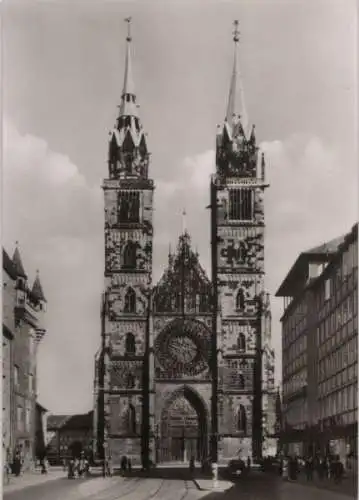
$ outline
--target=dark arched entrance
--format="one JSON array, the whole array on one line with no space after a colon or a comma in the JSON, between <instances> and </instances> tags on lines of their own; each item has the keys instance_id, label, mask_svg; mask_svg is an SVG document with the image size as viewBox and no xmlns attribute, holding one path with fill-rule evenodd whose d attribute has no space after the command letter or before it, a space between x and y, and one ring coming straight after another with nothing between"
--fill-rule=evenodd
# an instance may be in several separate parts
<instances>
[{"instance_id":1,"label":"dark arched entrance","mask_svg":"<svg viewBox=\"0 0 359 500\"><path fill-rule=\"evenodd\" d=\"M158 461L165 462L188 462L193 455L198 462L207 455L207 416L205 407L202 401L195 391L187 387L183 387L175 392L167 403L161 415L160 434L158 437Z\"/></svg>"}]
</instances>

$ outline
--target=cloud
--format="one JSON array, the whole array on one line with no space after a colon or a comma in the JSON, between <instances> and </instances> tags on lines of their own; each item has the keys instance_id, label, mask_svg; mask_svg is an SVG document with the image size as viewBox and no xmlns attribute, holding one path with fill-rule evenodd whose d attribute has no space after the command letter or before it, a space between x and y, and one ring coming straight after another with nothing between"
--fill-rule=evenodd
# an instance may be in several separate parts
<instances>
[{"instance_id":1,"label":"cloud","mask_svg":"<svg viewBox=\"0 0 359 500\"><path fill-rule=\"evenodd\" d=\"M103 285L104 248L103 243L103 200L100 184L91 187L68 156L54 152L44 140L34 136L21 134L5 119L4 132L3 206L4 210L3 238L6 247L11 253L15 239L19 241L26 271L33 279L36 268L40 268L44 290L48 300L47 334L39 350L39 390L41 403L55 412L85 411L92 406L93 356L100 342L100 296ZM272 186L266 191L266 286L273 295L299 252L348 230L356 217L356 174L354 168L340 161L336 152L318 138L294 134L285 141L263 142L260 147L266 152L268 180ZM214 150L209 150L192 157L187 157L175 167L172 180L156 179L154 223L154 282L158 280L166 265L169 242L174 248L182 228L183 221L182 210L187 209L186 223L194 245L199 251L202 264L209 274L210 264L209 205L209 179L214 170ZM280 371L280 327L281 301L272 298L273 342L278 356L277 377Z\"/></svg>"},{"instance_id":2,"label":"cloud","mask_svg":"<svg viewBox=\"0 0 359 500\"><path fill-rule=\"evenodd\" d=\"M43 139L26 134L22 136L9 121L4 121L3 218L3 240L8 251L12 253L15 240L19 240L24 264L31 284L36 268L40 269L43 286L48 301L47 334L39 349L39 387L40 399L46 407L55 411L85 410L91 403L93 355L99 343L100 328L99 309L103 270L103 223L102 194L99 186L89 186L77 167L64 155L54 152ZM78 395L86 393L86 397L81 399Z\"/></svg>"}]
</instances>

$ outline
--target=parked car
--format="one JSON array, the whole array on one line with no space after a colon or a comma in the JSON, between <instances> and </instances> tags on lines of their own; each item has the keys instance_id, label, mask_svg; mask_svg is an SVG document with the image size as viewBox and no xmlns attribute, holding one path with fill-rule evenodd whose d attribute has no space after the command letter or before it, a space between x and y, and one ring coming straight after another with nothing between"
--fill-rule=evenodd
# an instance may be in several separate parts
<instances>
[{"instance_id":1,"label":"parked car","mask_svg":"<svg viewBox=\"0 0 359 500\"><path fill-rule=\"evenodd\" d=\"M226 475L227 475L233 478L234 477L238 477L244 474L246 470L246 464L242 459L238 458L230 460L226 468Z\"/></svg>"}]
</instances>

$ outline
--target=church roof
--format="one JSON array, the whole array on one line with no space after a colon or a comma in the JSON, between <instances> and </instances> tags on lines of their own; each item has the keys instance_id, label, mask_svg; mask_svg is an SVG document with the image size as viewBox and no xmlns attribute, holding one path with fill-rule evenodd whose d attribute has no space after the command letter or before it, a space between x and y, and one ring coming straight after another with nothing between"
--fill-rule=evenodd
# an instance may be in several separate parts
<instances>
[{"instance_id":1,"label":"church roof","mask_svg":"<svg viewBox=\"0 0 359 500\"><path fill-rule=\"evenodd\" d=\"M179 312L185 309L190 313L189 309L198 310L202 309L202 312L209 312L210 307L211 287L211 283L205 271L199 261L198 252L194 252L191 246L191 238L186 230L179 238L176 251L174 255L169 254L168 266L155 288L155 309L158 312ZM202 307L195 301L202 301Z\"/></svg>"}]
</instances>

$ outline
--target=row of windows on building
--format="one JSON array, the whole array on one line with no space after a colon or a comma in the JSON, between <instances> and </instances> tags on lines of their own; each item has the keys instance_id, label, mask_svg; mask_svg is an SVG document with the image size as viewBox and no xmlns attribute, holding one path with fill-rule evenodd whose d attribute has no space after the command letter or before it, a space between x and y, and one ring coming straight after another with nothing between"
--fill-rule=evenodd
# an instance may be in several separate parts
<instances>
[{"instance_id":1,"label":"row of windows on building","mask_svg":"<svg viewBox=\"0 0 359 500\"><path fill-rule=\"evenodd\" d=\"M348 322L349 323L357 314L357 304L353 300L353 296L349 296L337 308L320 323L317 332L317 345L320 345L337 332L342 330ZM353 325L350 326L353 328Z\"/></svg>"},{"instance_id":2,"label":"row of windows on building","mask_svg":"<svg viewBox=\"0 0 359 500\"><path fill-rule=\"evenodd\" d=\"M20 387L20 370L18 366L14 364L13 375L14 388L17 389ZM34 390L34 382L33 384L34 379L33 374L27 374L27 384L29 393L32 393Z\"/></svg>"},{"instance_id":3,"label":"row of windows on building","mask_svg":"<svg viewBox=\"0 0 359 500\"><path fill-rule=\"evenodd\" d=\"M323 397L328 394L343 387L357 379L357 364L354 364L348 367L347 367L335 375L332 376L319 383L318 388L318 397Z\"/></svg>"},{"instance_id":4,"label":"row of windows on building","mask_svg":"<svg viewBox=\"0 0 359 500\"><path fill-rule=\"evenodd\" d=\"M298 371L301 368L307 366L307 354L308 353L304 352L303 353L284 365L283 366L283 374L285 378L289 376L293 373Z\"/></svg>"},{"instance_id":5,"label":"row of windows on building","mask_svg":"<svg viewBox=\"0 0 359 500\"><path fill-rule=\"evenodd\" d=\"M351 290L353 286L357 281L357 268L351 269L349 273L343 275L341 270L338 267L331 276L324 280L321 284L320 288L316 294L316 308L319 313L325 313L325 308L330 300L340 300L340 296L344 293Z\"/></svg>"},{"instance_id":6,"label":"row of windows on building","mask_svg":"<svg viewBox=\"0 0 359 500\"><path fill-rule=\"evenodd\" d=\"M288 348L284 346L284 349L286 353L286 358L290 362L304 352L307 348L307 334L299 336L293 343L290 344Z\"/></svg>"},{"instance_id":7,"label":"row of windows on building","mask_svg":"<svg viewBox=\"0 0 359 500\"><path fill-rule=\"evenodd\" d=\"M298 428L304 427L304 426L308 421L308 403L306 399L298 399L298 400L291 402L289 409L285 409L284 417L287 424L294 426Z\"/></svg>"},{"instance_id":8,"label":"row of windows on building","mask_svg":"<svg viewBox=\"0 0 359 500\"><path fill-rule=\"evenodd\" d=\"M307 317L303 315L300 319L299 316L296 322L291 322L292 324L285 323L283 331L283 345L285 348L294 342L297 338L301 336L303 332L307 327Z\"/></svg>"},{"instance_id":9,"label":"row of windows on building","mask_svg":"<svg viewBox=\"0 0 359 500\"><path fill-rule=\"evenodd\" d=\"M348 386L343 387L336 391L322 398L319 403L319 414L321 419L324 418L336 415L339 415L345 412L352 410L357 409L357 388L356 384L352 384Z\"/></svg>"},{"instance_id":10,"label":"row of windows on building","mask_svg":"<svg viewBox=\"0 0 359 500\"><path fill-rule=\"evenodd\" d=\"M356 330L356 318L350 321L333 335L328 338L318 345L319 358L322 358L326 356L330 353L340 345L346 344L353 336ZM318 331L317 333L317 340L318 338Z\"/></svg>"},{"instance_id":11,"label":"row of windows on building","mask_svg":"<svg viewBox=\"0 0 359 500\"><path fill-rule=\"evenodd\" d=\"M355 337L348 342L343 345L338 349L333 352L328 356L320 360L318 366L318 377L320 381L334 374L345 367L352 364L357 362L357 338Z\"/></svg>"},{"instance_id":12,"label":"row of windows on building","mask_svg":"<svg viewBox=\"0 0 359 500\"><path fill-rule=\"evenodd\" d=\"M31 407L25 403L24 406L19 404L16 409L16 426L18 431L21 432L30 432L31 430Z\"/></svg>"},{"instance_id":13,"label":"row of windows on building","mask_svg":"<svg viewBox=\"0 0 359 500\"><path fill-rule=\"evenodd\" d=\"M296 373L292 376L291 376L289 380L284 382L283 385L283 392L284 396L286 396L296 392L306 386L307 386L308 380L307 372L307 368L304 368L304 369Z\"/></svg>"}]
</instances>

